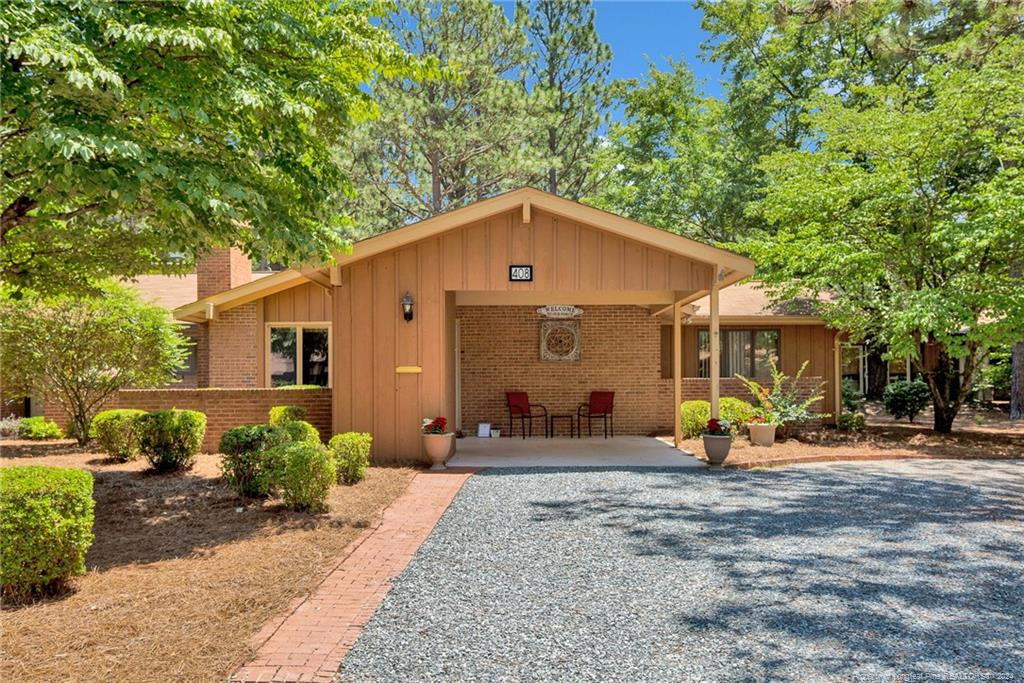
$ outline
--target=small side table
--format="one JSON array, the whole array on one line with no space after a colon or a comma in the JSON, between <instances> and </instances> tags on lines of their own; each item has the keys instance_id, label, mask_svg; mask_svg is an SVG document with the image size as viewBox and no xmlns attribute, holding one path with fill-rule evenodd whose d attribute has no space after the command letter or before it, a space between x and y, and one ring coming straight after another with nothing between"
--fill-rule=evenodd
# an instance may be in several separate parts
<instances>
[{"instance_id":1,"label":"small side table","mask_svg":"<svg viewBox=\"0 0 1024 683\"><path fill-rule=\"evenodd\" d=\"M576 416L572 414L549 414L549 427L548 432L551 438L555 436L555 421L557 420L564 419L568 421L570 428L570 438L576 437L575 423L574 421Z\"/></svg>"}]
</instances>

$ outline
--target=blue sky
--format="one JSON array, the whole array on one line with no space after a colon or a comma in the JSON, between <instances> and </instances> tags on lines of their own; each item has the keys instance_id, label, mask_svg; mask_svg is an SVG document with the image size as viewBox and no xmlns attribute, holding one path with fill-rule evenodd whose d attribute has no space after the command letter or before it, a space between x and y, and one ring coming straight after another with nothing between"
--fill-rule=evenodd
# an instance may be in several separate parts
<instances>
[{"instance_id":1,"label":"blue sky","mask_svg":"<svg viewBox=\"0 0 1024 683\"><path fill-rule=\"evenodd\" d=\"M608 44L613 51L612 78L641 78L647 71L648 60L664 70L667 58L684 61L703 83L705 94L720 95L722 75L719 65L702 62L699 58L700 44L709 37L700 27L701 12L686 0L595 0L597 30L602 40ZM500 2L510 15L514 2Z\"/></svg>"}]
</instances>

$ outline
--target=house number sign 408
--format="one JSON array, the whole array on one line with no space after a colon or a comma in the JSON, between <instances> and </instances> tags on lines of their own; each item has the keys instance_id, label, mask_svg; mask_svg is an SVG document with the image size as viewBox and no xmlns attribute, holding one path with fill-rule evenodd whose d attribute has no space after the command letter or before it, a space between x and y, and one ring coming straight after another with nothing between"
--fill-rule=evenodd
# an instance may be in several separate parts
<instances>
[{"instance_id":1,"label":"house number sign 408","mask_svg":"<svg viewBox=\"0 0 1024 683\"><path fill-rule=\"evenodd\" d=\"M509 280L513 282L533 282L533 266L520 264L521 265L509 265Z\"/></svg>"}]
</instances>

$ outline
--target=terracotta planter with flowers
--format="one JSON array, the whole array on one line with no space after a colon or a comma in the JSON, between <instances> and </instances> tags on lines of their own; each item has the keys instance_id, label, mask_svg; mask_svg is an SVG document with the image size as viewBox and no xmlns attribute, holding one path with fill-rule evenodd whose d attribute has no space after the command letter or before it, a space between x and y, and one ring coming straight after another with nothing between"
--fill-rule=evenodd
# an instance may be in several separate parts
<instances>
[{"instance_id":1,"label":"terracotta planter with flowers","mask_svg":"<svg viewBox=\"0 0 1024 683\"><path fill-rule=\"evenodd\" d=\"M424 449L431 464L430 470L442 470L446 469L445 463L455 451L455 433L446 432L447 419L443 417L436 417L432 419L424 418L421 429L423 437Z\"/></svg>"}]
</instances>

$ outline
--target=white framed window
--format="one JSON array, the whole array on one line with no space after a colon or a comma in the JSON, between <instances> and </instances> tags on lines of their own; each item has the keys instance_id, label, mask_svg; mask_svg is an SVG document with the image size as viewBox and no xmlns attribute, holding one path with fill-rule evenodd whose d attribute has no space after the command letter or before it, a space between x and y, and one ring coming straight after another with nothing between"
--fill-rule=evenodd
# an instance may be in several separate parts
<instances>
[{"instance_id":1,"label":"white framed window","mask_svg":"<svg viewBox=\"0 0 1024 683\"><path fill-rule=\"evenodd\" d=\"M300 385L331 386L332 344L331 324L324 322L305 322L301 323L275 322L266 324L265 350L266 386L273 387Z\"/></svg>"}]
</instances>

